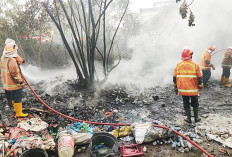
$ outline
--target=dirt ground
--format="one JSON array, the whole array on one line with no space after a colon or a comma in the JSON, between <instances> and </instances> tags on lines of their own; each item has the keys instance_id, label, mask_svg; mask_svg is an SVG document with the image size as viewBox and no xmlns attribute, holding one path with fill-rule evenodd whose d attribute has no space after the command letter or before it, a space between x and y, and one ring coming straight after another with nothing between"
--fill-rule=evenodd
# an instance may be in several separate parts
<instances>
[{"instance_id":1,"label":"dirt ground","mask_svg":"<svg viewBox=\"0 0 232 157\"><path fill-rule=\"evenodd\" d=\"M169 127L180 126L183 132L193 128L198 124L189 125L184 122L184 111L181 97L175 94L172 86L162 87L157 87L146 89L142 91L136 88L128 90L124 87L113 85L100 90L92 91L78 91L73 88L73 84L69 82L62 83L61 85L55 87L51 95L43 92L44 86L44 82L37 83L32 86L42 99L53 108L67 115L84 120L99 121L97 117L100 111L104 110L109 112L113 110L114 114L110 119L108 119L104 122L124 123L143 122L150 122L156 124L161 124ZM199 102L199 115L201 116L210 113L214 113L222 115L231 115L232 105L231 88L225 88L219 84L219 81L211 79L208 88L204 88L200 93ZM188 152L181 153L176 149L172 149L171 144L159 145L161 144L154 145L151 143L146 144L142 144L141 147L146 146L147 150L143 156L152 157L158 156L163 157L199 157L204 155L196 148L194 148ZM232 156L232 149L224 147L219 143L214 141L209 141L204 137L202 137L204 143L198 144L215 157ZM28 87L24 91L23 103L25 108L34 108L47 109L33 96ZM71 122L71 121L52 113L42 119L50 124L55 122L61 126L65 126ZM87 157L87 146L85 146L81 153L76 153L75 156L82 157ZM8 126L12 126L16 125L17 121L4 118ZM0 102L2 104L6 104L6 100L1 97ZM128 144L119 140L120 145ZM11 114L6 112L2 114ZM52 154L51 156L56 156L56 154ZM218 150L226 150L223 152ZM134 144L134 141L129 142Z\"/></svg>"}]
</instances>

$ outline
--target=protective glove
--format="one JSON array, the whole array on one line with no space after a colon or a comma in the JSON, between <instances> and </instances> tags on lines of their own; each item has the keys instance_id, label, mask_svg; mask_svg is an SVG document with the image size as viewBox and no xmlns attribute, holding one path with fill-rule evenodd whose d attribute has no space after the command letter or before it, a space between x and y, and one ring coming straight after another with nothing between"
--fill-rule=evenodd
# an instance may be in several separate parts
<instances>
[{"instance_id":1,"label":"protective glove","mask_svg":"<svg viewBox=\"0 0 232 157\"><path fill-rule=\"evenodd\" d=\"M213 66L212 64L212 69L215 70L214 64Z\"/></svg>"},{"instance_id":2,"label":"protective glove","mask_svg":"<svg viewBox=\"0 0 232 157\"><path fill-rule=\"evenodd\" d=\"M21 87L25 87L25 85L23 81L21 82L20 83Z\"/></svg>"},{"instance_id":3,"label":"protective glove","mask_svg":"<svg viewBox=\"0 0 232 157\"><path fill-rule=\"evenodd\" d=\"M174 86L174 91L177 96L178 94L178 89L176 84L172 85Z\"/></svg>"},{"instance_id":4,"label":"protective glove","mask_svg":"<svg viewBox=\"0 0 232 157\"><path fill-rule=\"evenodd\" d=\"M177 89L177 85L175 84L173 84L174 89Z\"/></svg>"},{"instance_id":5,"label":"protective glove","mask_svg":"<svg viewBox=\"0 0 232 157\"><path fill-rule=\"evenodd\" d=\"M204 88L204 84L202 82L202 84L198 86L198 88L200 91Z\"/></svg>"}]
</instances>

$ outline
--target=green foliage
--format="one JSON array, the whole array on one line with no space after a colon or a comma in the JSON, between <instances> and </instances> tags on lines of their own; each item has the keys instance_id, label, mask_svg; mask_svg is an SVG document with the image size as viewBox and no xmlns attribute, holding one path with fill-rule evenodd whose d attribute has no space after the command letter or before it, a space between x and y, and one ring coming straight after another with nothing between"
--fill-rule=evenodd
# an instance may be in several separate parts
<instances>
[{"instance_id":1,"label":"green foliage","mask_svg":"<svg viewBox=\"0 0 232 157\"><path fill-rule=\"evenodd\" d=\"M70 59L70 58L67 53L63 46L56 44L48 43L44 43L42 47L41 59L41 63L44 63L41 66L41 68L57 68L64 65L68 63L68 61L66 60Z\"/></svg>"},{"instance_id":2,"label":"green foliage","mask_svg":"<svg viewBox=\"0 0 232 157\"><path fill-rule=\"evenodd\" d=\"M34 40L21 40L21 44L22 50L20 51L19 52L22 57L26 60L26 63L31 64L36 66L40 66L42 68L58 68L64 65L65 64L67 64L67 60L68 60L64 47L58 44L54 43L47 42L45 43L39 43ZM41 59L39 62L39 55L40 45L41 47Z\"/></svg>"},{"instance_id":3,"label":"green foliage","mask_svg":"<svg viewBox=\"0 0 232 157\"><path fill-rule=\"evenodd\" d=\"M49 22L50 18L49 18L41 5L41 1L31 0L26 0L24 4L20 3L18 5L18 1L14 0L8 1L4 0L0 2L1 7L3 5L5 9L1 8L0 11L0 51L3 51L5 44L5 40L8 38L14 39L19 48L18 53L27 61L25 62L33 65L40 66L43 68L51 68L58 67L64 65L67 61L67 57L63 45L59 45L54 43L45 42L47 43L40 43L30 38L35 35L42 33L49 37L50 33L51 23ZM26 35L29 39L25 39L21 36Z\"/></svg>"}]
</instances>

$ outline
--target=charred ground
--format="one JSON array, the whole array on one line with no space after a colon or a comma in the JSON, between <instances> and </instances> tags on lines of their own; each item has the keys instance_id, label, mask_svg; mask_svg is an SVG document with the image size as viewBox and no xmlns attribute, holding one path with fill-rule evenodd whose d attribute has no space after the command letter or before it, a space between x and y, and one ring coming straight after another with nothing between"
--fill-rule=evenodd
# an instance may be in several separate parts
<instances>
[{"instance_id":1,"label":"charred ground","mask_svg":"<svg viewBox=\"0 0 232 157\"><path fill-rule=\"evenodd\" d=\"M175 94L172 86L162 87L156 87L142 90L142 91L137 88L128 90L124 87L115 85L109 86L103 89L93 91L79 90L75 89L72 83L68 82L63 83L57 86L53 90L53 94L48 94L44 92L44 82L39 82L41 83L34 84L33 87L42 100L56 110L62 113L82 120L110 122L116 123L120 122L124 123L143 122L151 122L157 124L161 124L169 127L176 126L180 126L184 132L190 129L194 129L194 125L189 125L183 121L184 115L184 111L181 97ZM232 110L231 105L232 99L231 95L232 93L231 88L225 88L219 84L219 81L211 79L211 81L208 88L205 88L201 91L199 99L199 116L209 113L215 113L223 115L230 115ZM158 156L202 156L201 152L195 148L189 152L181 153L171 148L171 145L155 145L149 144L145 144L147 147L147 151L144 155L149 157ZM23 102L25 108L35 108L46 109L33 95L29 88L25 88ZM217 150L222 147L219 143L213 141L209 141L205 138L203 138L204 142L200 145L210 153L215 156L230 156ZM40 113L40 115L44 120L50 124L53 123L61 125L59 126L64 126L71 122L71 121L53 113L48 114ZM113 112L113 116L105 120L100 120L102 110L109 112ZM17 122L9 119L5 121L8 126L14 126ZM79 156L88 156L85 152L77 154ZM1 104L6 104L6 99L1 99ZM222 148L231 153L232 150L228 148ZM6 111L5 114L9 114ZM35 114L33 111L31 114Z\"/></svg>"}]
</instances>

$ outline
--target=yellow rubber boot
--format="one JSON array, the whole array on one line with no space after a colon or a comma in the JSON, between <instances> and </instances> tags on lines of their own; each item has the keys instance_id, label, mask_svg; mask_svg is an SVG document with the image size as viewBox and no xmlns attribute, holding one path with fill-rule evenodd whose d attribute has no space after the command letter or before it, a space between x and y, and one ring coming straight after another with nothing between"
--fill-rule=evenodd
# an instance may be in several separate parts
<instances>
[{"instance_id":1,"label":"yellow rubber boot","mask_svg":"<svg viewBox=\"0 0 232 157\"><path fill-rule=\"evenodd\" d=\"M15 114L16 112L16 117L26 117L29 115L27 113L23 114L25 113L22 113L22 102L18 103L14 103L13 107L14 105Z\"/></svg>"},{"instance_id":2,"label":"yellow rubber boot","mask_svg":"<svg viewBox=\"0 0 232 157\"><path fill-rule=\"evenodd\" d=\"M229 83L229 78L225 78L225 84L224 82L225 87L231 87L231 85Z\"/></svg>"},{"instance_id":3,"label":"yellow rubber boot","mask_svg":"<svg viewBox=\"0 0 232 157\"><path fill-rule=\"evenodd\" d=\"M221 85L224 85L225 83L225 76L221 76Z\"/></svg>"}]
</instances>

